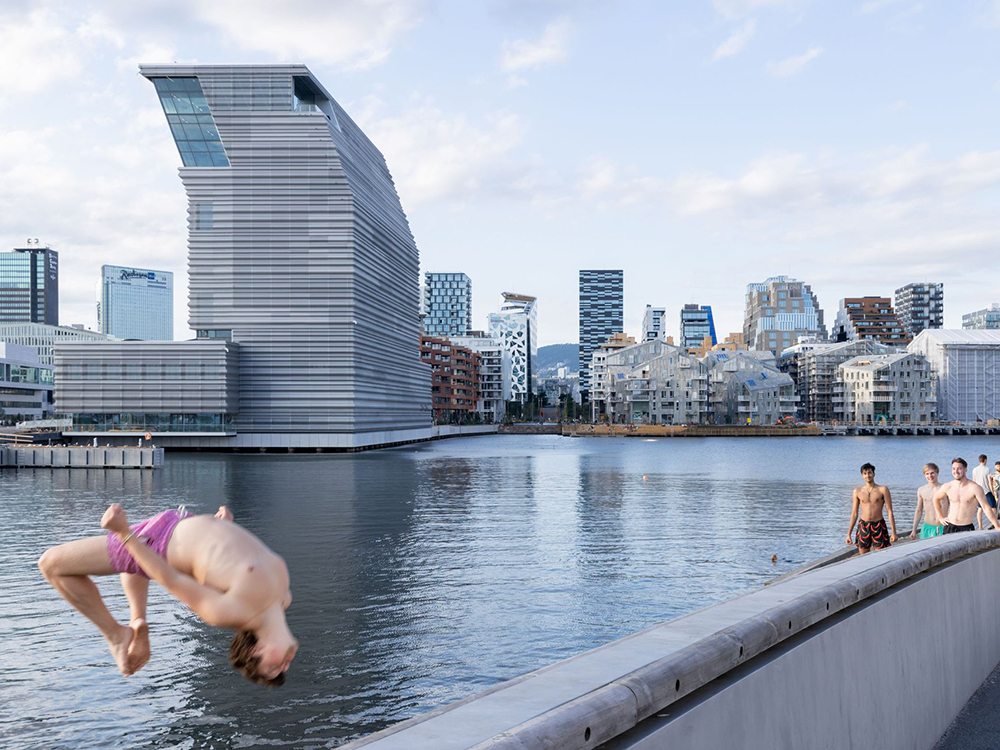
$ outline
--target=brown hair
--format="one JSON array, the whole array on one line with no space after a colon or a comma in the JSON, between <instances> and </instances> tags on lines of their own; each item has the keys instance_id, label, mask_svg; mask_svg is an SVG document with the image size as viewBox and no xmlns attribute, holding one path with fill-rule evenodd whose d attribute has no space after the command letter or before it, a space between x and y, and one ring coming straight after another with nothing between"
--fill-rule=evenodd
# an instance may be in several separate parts
<instances>
[{"instance_id":1,"label":"brown hair","mask_svg":"<svg viewBox=\"0 0 1000 750\"><path fill-rule=\"evenodd\" d=\"M929 469L933 470L935 472L940 473L939 467L934 463L930 462L924 465L923 470L926 471Z\"/></svg>"},{"instance_id":2,"label":"brown hair","mask_svg":"<svg viewBox=\"0 0 1000 750\"><path fill-rule=\"evenodd\" d=\"M952 464L958 463L962 465L963 467L968 468L968 464L967 463L963 458L959 457L953 459Z\"/></svg>"},{"instance_id":3,"label":"brown hair","mask_svg":"<svg viewBox=\"0 0 1000 750\"><path fill-rule=\"evenodd\" d=\"M250 681L270 687L281 686L286 680L284 671L273 678L262 677L258 672L260 657L252 654L257 643L257 638L252 630L240 630L234 636L231 643L229 658L230 664L240 673Z\"/></svg>"}]
</instances>

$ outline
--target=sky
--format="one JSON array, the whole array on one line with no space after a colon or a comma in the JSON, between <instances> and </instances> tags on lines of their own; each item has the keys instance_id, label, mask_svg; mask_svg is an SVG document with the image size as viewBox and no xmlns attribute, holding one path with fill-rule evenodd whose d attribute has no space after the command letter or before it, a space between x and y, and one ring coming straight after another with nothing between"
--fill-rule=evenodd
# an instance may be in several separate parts
<instances>
[{"instance_id":1,"label":"sky","mask_svg":"<svg viewBox=\"0 0 1000 750\"><path fill-rule=\"evenodd\" d=\"M101 265L109 262L175 272L175 338L187 338L186 201L177 172L180 162L152 87L137 71L138 63L305 63L384 154L419 248L422 271L466 272L473 281L473 326L482 329L504 290L537 296L540 344L578 341L578 269L622 268L625 282L625 330L638 336L646 304L667 308L667 334L677 336L679 309L687 303L712 305L719 335L741 329L746 284L784 273L811 284L830 325L843 296L885 295L914 280L945 283L945 327L961 327L961 315L1000 300L994 268L1000 259L1000 0L690 0L683 2L624 0L212 0L65 2L0 2L0 247L15 247L34 237L60 251L61 324L96 325L95 292Z\"/></svg>"}]
</instances>

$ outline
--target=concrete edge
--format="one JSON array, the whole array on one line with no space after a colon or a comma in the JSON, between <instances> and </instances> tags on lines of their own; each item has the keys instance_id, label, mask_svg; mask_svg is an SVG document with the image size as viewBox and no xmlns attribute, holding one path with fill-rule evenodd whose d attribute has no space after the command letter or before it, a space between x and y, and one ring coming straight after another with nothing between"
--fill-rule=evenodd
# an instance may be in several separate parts
<instances>
[{"instance_id":1,"label":"concrete edge","mask_svg":"<svg viewBox=\"0 0 1000 750\"><path fill-rule=\"evenodd\" d=\"M676 652L608 682L603 686L557 706L472 747L517 750L541 747L594 749L738 666L820 622L909 579L962 558L1000 547L1000 533L976 533L936 538L931 546L926 546L794 596L788 600L718 631ZM580 658L581 654L491 687L487 690L394 725L347 745L360 748L391 736L484 697ZM792 585L812 575L829 576L829 566L784 581ZM653 629L663 627L665 622L592 650L606 649ZM676 622L693 616L692 612L669 622ZM725 602L702 609L698 613L722 606ZM751 596L765 589L760 589L742 596Z\"/></svg>"}]
</instances>

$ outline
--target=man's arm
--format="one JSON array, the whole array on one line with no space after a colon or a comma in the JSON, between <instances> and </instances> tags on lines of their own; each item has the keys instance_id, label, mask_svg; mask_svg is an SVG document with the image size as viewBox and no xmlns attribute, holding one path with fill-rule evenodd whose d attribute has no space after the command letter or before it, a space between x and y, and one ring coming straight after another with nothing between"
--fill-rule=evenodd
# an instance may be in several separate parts
<instances>
[{"instance_id":1,"label":"man's arm","mask_svg":"<svg viewBox=\"0 0 1000 750\"><path fill-rule=\"evenodd\" d=\"M945 512L944 514L941 500L948 496L948 483L940 487L935 493L933 497L933 504L938 517L939 522L943 525L947 525L948 523Z\"/></svg>"},{"instance_id":2,"label":"man's arm","mask_svg":"<svg viewBox=\"0 0 1000 750\"><path fill-rule=\"evenodd\" d=\"M918 489L917 496L917 502L911 533L911 539L917 539L918 524L922 515L923 509L923 497Z\"/></svg>"},{"instance_id":3,"label":"man's arm","mask_svg":"<svg viewBox=\"0 0 1000 750\"><path fill-rule=\"evenodd\" d=\"M849 527L845 542L848 546L852 544L852 533L858 517L860 500L856 488L852 493L852 509L850 518Z\"/></svg>"},{"instance_id":4,"label":"man's arm","mask_svg":"<svg viewBox=\"0 0 1000 750\"><path fill-rule=\"evenodd\" d=\"M105 513L100 526L112 533L116 533L123 542L126 549L140 567L149 577L158 582L208 624L221 627L236 627L243 624L250 613L245 612L243 606L227 597L223 592L200 583L192 577L175 569L136 535L132 534L124 511L119 504L112 504Z\"/></svg>"},{"instance_id":5,"label":"man's arm","mask_svg":"<svg viewBox=\"0 0 1000 750\"><path fill-rule=\"evenodd\" d=\"M898 540L895 523L894 514L892 507L891 493L888 487L883 486L884 494L884 499L885 505L888 515L890 527L890 542L893 543Z\"/></svg>"},{"instance_id":6,"label":"man's arm","mask_svg":"<svg viewBox=\"0 0 1000 750\"><path fill-rule=\"evenodd\" d=\"M995 528L1000 528L1000 522L998 522L997 513L987 502L982 488L977 485L975 488L975 492L977 500L982 511L992 523Z\"/></svg>"}]
</instances>

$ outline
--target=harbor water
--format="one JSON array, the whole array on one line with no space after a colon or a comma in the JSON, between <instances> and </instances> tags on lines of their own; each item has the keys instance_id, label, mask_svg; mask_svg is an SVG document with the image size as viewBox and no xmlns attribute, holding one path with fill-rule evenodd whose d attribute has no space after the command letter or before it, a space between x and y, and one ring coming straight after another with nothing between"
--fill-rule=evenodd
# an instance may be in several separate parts
<instances>
[{"instance_id":1,"label":"harbor water","mask_svg":"<svg viewBox=\"0 0 1000 750\"><path fill-rule=\"evenodd\" d=\"M910 529L923 463L935 460L948 480L951 457L1000 456L995 437L815 438L565 438L554 436L488 436L435 442L352 455L276 455L168 454L161 470L28 469L0 471L0 747L33 748L335 746L536 668L753 588L795 567L844 546L851 492L864 461L876 464L878 481L891 487L899 532ZM132 678L121 677L95 628L58 596L37 571L36 559L49 546L100 533L99 518L110 503L121 502L133 520L179 504L210 514L223 504L289 563L294 599L287 618L302 646L283 687L270 691L240 679L226 664L230 632L207 627L154 584L150 591L152 661ZM126 621L127 608L116 577L97 580L113 613Z\"/></svg>"}]
</instances>

